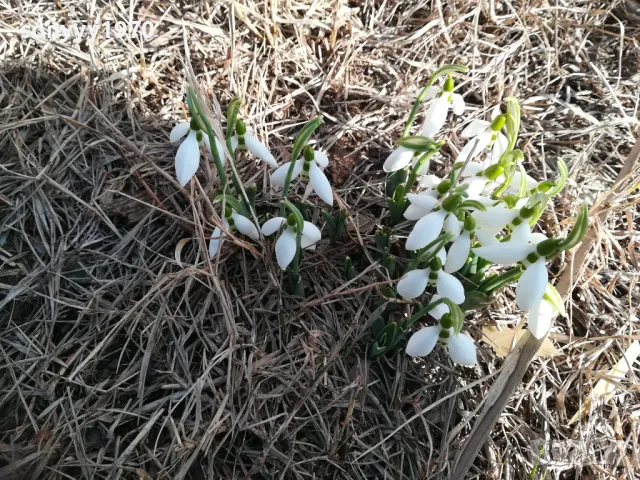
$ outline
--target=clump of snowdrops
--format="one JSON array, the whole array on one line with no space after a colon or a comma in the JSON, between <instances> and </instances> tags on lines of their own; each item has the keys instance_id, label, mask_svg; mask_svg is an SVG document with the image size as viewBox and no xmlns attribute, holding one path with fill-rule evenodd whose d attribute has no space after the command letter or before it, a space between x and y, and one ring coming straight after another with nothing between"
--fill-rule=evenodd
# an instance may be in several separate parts
<instances>
[{"instance_id":1,"label":"clump of snowdrops","mask_svg":"<svg viewBox=\"0 0 640 480\"><path fill-rule=\"evenodd\" d=\"M562 190L568 176L563 160L558 160L558 179L540 181L525 173L522 152L516 147L520 121L519 103L511 96L491 110L490 118L470 118L460 135L467 141L443 178L429 174L429 164L447 142L438 138L451 112L459 117L465 113L464 99L456 90L454 76L467 71L466 67L451 65L438 70L416 100L397 146L382 166L388 174L387 183L389 214L387 223L376 238L380 261L392 276L399 262L407 266L392 291L383 292L394 300L415 303L414 315L388 322L390 307L374 326L375 339L368 350L371 358L393 353L411 332L415 323L429 316L433 324L411 334L405 349L410 356L426 356L440 344L456 363L469 366L477 364L475 340L463 332L465 313L491 304L496 291L516 282L516 307L526 314L529 328L538 339L547 334L554 316L563 312L562 299L548 280L547 262L581 241L588 225L587 208L582 207L567 238L548 237L535 226L549 201ZM215 164L220 184L213 198L220 207L219 219L209 241L209 254L212 259L223 249L223 239L239 236L264 245L264 237L276 237L273 249L278 266L287 272L292 292L303 297L305 289L299 272L304 249L314 249L323 237L319 228L304 218L309 206L287 199L293 181L307 182L307 190L331 208L334 193L324 171L329 163L328 155L308 144L322 121L319 116L305 125L294 139L289 160L280 166L268 148L239 117L240 99L229 102L224 139L215 134L209 117L192 88L187 89L187 98L191 119L174 127L170 135L171 142L182 140L175 158L176 177L183 188L193 179L203 155ZM227 168L241 151L246 151L273 171L270 176L272 187L281 193L280 212L271 217L255 210L256 187L244 188L235 168L231 168L231 186L227 181ZM400 262L390 253L390 238L394 236L393 227L407 220L415 222L405 242ZM341 211L335 215L322 211L332 243L336 241L343 228L345 214ZM422 103L429 102L419 134L409 136ZM352 277L355 271L350 257L344 259L345 276Z\"/></svg>"}]
</instances>

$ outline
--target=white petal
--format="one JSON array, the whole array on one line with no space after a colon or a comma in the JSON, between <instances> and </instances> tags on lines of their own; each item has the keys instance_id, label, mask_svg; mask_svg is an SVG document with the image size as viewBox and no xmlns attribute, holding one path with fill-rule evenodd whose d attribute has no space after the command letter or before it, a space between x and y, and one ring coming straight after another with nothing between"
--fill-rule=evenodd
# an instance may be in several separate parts
<instances>
[{"instance_id":1,"label":"white petal","mask_svg":"<svg viewBox=\"0 0 640 480\"><path fill-rule=\"evenodd\" d=\"M309 178L314 190L323 201L329 205L333 205L333 193L329 182L326 176L316 163L310 162Z\"/></svg>"},{"instance_id":2,"label":"white petal","mask_svg":"<svg viewBox=\"0 0 640 480\"><path fill-rule=\"evenodd\" d=\"M535 251L536 247L535 245L529 245L510 242L504 242L491 245L474 248L471 250L478 256L497 264L508 266L525 259L527 255Z\"/></svg>"},{"instance_id":3,"label":"white petal","mask_svg":"<svg viewBox=\"0 0 640 480\"><path fill-rule=\"evenodd\" d=\"M406 250L417 250L423 248L434 240L440 235L447 212L443 210L429 213L428 215L420 219L415 225L407 239L406 244Z\"/></svg>"},{"instance_id":4,"label":"white petal","mask_svg":"<svg viewBox=\"0 0 640 480\"><path fill-rule=\"evenodd\" d=\"M214 258L219 250L223 242L223 239L225 235L219 227L216 227L213 232L211 238L209 246L209 252L210 258Z\"/></svg>"},{"instance_id":5,"label":"white petal","mask_svg":"<svg viewBox=\"0 0 640 480\"><path fill-rule=\"evenodd\" d=\"M447 254L447 259L443 270L448 273L452 273L457 271L464 266L469 255L471 243L470 236L470 232L465 230L458 237L451 246Z\"/></svg>"},{"instance_id":6,"label":"white petal","mask_svg":"<svg viewBox=\"0 0 640 480\"><path fill-rule=\"evenodd\" d=\"M271 176L271 181L272 185L279 186L283 186L285 182L286 176L291 162L287 162L278 168ZM303 162L301 158L295 164L291 180L295 179L299 176L303 169Z\"/></svg>"},{"instance_id":7,"label":"white petal","mask_svg":"<svg viewBox=\"0 0 640 480\"><path fill-rule=\"evenodd\" d=\"M461 282L457 278L450 274L441 270L438 273L438 277L436 284L438 295L448 298L456 304L461 304L465 300L464 288Z\"/></svg>"},{"instance_id":8,"label":"white petal","mask_svg":"<svg viewBox=\"0 0 640 480\"><path fill-rule=\"evenodd\" d=\"M461 136L463 138L469 138L474 137L482 133L490 127L491 123L483 120L476 120L471 121L469 125L462 131Z\"/></svg>"},{"instance_id":9,"label":"white petal","mask_svg":"<svg viewBox=\"0 0 640 480\"><path fill-rule=\"evenodd\" d=\"M463 180L462 184L469 185L466 191L470 197L476 197L481 195L490 180L485 177L472 176L467 178Z\"/></svg>"},{"instance_id":10,"label":"white petal","mask_svg":"<svg viewBox=\"0 0 640 480\"><path fill-rule=\"evenodd\" d=\"M548 281L548 274L545 262L545 257L538 260L527 268L518 281L516 289L516 303L521 310L527 312L540 302L546 290Z\"/></svg>"},{"instance_id":11,"label":"white petal","mask_svg":"<svg viewBox=\"0 0 640 480\"><path fill-rule=\"evenodd\" d=\"M451 336L449 339L447 344L450 357L455 363L466 366L475 366L477 363L477 355L475 343L472 338L465 334L461 333L460 334Z\"/></svg>"},{"instance_id":12,"label":"white petal","mask_svg":"<svg viewBox=\"0 0 640 480\"><path fill-rule=\"evenodd\" d=\"M472 215L478 227L487 230L487 231L496 233L499 231L512 221L518 216L519 211L515 209L512 210L500 205L498 206L486 207L486 211L474 211Z\"/></svg>"},{"instance_id":13,"label":"white petal","mask_svg":"<svg viewBox=\"0 0 640 480\"><path fill-rule=\"evenodd\" d=\"M445 313L449 313L450 309L446 303L442 303L437 306L428 312L429 315L436 319L440 320ZM432 300L428 303L432 303L443 297L437 294L434 294L431 299Z\"/></svg>"},{"instance_id":14,"label":"white petal","mask_svg":"<svg viewBox=\"0 0 640 480\"><path fill-rule=\"evenodd\" d=\"M316 246L315 245L316 242L311 240L307 237L303 235L301 237L301 248L304 249L315 250Z\"/></svg>"},{"instance_id":15,"label":"white petal","mask_svg":"<svg viewBox=\"0 0 640 480\"><path fill-rule=\"evenodd\" d=\"M238 145L239 143L237 135L235 135L231 137L231 143L233 151L231 153L235 152L238 148Z\"/></svg>"},{"instance_id":16,"label":"white petal","mask_svg":"<svg viewBox=\"0 0 640 480\"><path fill-rule=\"evenodd\" d=\"M170 143L174 143L180 139L185 136L190 129L190 122L182 122L173 127L170 133Z\"/></svg>"},{"instance_id":17,"label":"white petal","mask_svg":"<svg viewBox=\"0 0 640 480\"><path fill-rule=\"evenodd\" d=\"M520 224L513 229L511 235L511 241L518 243L524 244L528 243L531 236L531 228L526 220Z\"/></svg>"},{"instance_id":18,"label":"white petal","mask_svg":"<svg viewBox=\"0 0 640 480\"><path fill-rule=\"evenodd\" d=\"M508 140L506 136L501 133L499 133L494 143L492 153L492 160L491 158L492 163L497 163L500 159L502 155L506 150L508 146Z\"/></svg>"},{"instance_id":19,"label":"white petal","mask_svg":"<svg viewBox=\"0 0 640 480\"><path fill-rule=\"evenodd\" d=\"M430 326L422 329L412 335L407 343L406 352L410 357L426 356L433 350L438 341L440 330L441 330L439 326Z\"/></svg>"},{"instance_id":20,"label":"white petal","mask_svg":"<svg viewBox=\"0 0 640 480\"><path fill-rule=\"evenodd\" d=\"M175 165L177 179L180 185L183 187L187 185L199 167L200 153L198 142L196 136L196 132L191 131L187 137L180 146L176 154Z\"/></svg>"},{"instance_id":21,"label":"white petal","mask_svg":"<svg viewBox=\"0 0 640 480\"><path fill-rule=\"evenodd\" d=\"M258 230L251 220L239 214L234 211L231 216L238 231L243 234L246 235L254 240L259 240L260 236Z\"/></svg>"},{"instance_id":22,"label":"white petal","mask_svg":"<svg viewBox=\"0 0 640 480\"><path fill-rule=\"evenodd\" d=\"M246 131L244 138L245 145L249 151L253 153L257 158L263 161L272 167L277 167L278 165L274 157L270 152L266 146L259 141L250 133Z\"/></svg>"},{"instance_id":23,"label":"white petal","mask_svg":"<svg viewBox=\"0 0 640 480\"><path fill-rule=\"evenodd\" d=\"M446 263L446 251L444 247L443 247L437 252L436 253L436 258L437 256L440 260L442 264Z\"/></svg>"},{"instance_id":24,"label":"white petal","mask_svg":"<svg viewBox=\"0 0 640 480\"><path fill-rule=\"evenodd\" d=\"M513 175L512 180L509 186L508 191L516 193L520 186L521 174L519 170L516 170ZM526 186L527 190L531 190L537 186L539 182L529 175L525 173L526 182Z\"/></svg>"},{"instance_id":25,"label":"white petal","mask_svg":"<svg viewBox=\"0 0 640 480\"><path fill-rule=\"evenodd\" d=\"M383 168L384 172L394 172L403 168L410 164L412 160L414 155L413 151L403 146L399 146L391 153L384 163Z\"/></svg>"},{"instance_id":26,"label":"white petal","mask_svg":"<svg viewBox=\"0 0 640 480\"><path fill-rule=\"evenodd\" d=\"M428 269L419 269L417 270L412 270L402 277L398 283L397 288L397 293L407 300L417 298L424 293L428 282L428 278L430 270Z\"/></svg>"},{"instance_id":27,"label":"white petal","mask_svg":"<svg viewBox=\"0 0 640 480\"><path fill-rule=\"evenodd\" d=\"M442 180L441 178L435 175L431 174L432 175L425 175L420 178L419 185L422 188L434 189ZM433 196L437 198L437 192L432 191Z\"/></svg>"},{"instance_id":28,"label":"white petal","mask_svg":"<svg viewBox=\"0 0 640 480\"><path fill-rule=\"evenodd\" d=\"M423 101L426 101L431 99L441 92L441 87L439 87L431 85L432 86L427 87L427 90L423 99Z\"/></svg>"},{"instance_id":29,"label":"white petal","mask_svg":"<svg viewBox=\"0 0 640 480\"><path fill-rule=\"evenodd\" d=\"M491 141L492 136L491 132L483 132L474 138L469 140L465 145L456 159L456 162L466 162L467 158L473 159L484 151L487 147Z\"/></svg>"},{"instance_id":30,"label":"white petal","mask_svg":"<svg viewBox=\"0 0 640 480\"><path fill-rule=\"evenodd\" d=\"M434 101L427 111L425 118L425 123L421 135L430 138L432 138L440 131L446 120L449 103L447 94L443 94Z\"/></svg>"},{"instance_id":31,"label":"white petal","mask_svg":"<svg viewBox=\"0 0 640 480\"><path fill-rule=\"evenodd\" d=\"M448 233L453 233L454 236L453 239L457 238L460 234L461 230L461 223L455 215L451 214L446 217L443 227L444 231Z\"/></svg>"},{"instance_id":32,"label":"white petal","mask_svg":"<svg viewBox=\"0 0 640 480\"><path fill-rule=\"evenodd\" d=\"M557 314L555 309L552 304L543 298L538 304L531 308L528 314L528 327L532 334L538 339L542 338L549 332L552 322Z\"/></svg>"},{"instance_id":33,"label":"white petal","mask_svg":"<svg viewBox=\"0 0 640 480\"><path fill-rule=\"evenodd\" d=\"M311 223L304 220L303 232L302 230L302 235L307 238L314 243L319 241L321 238L321 232L318 227Z\"/></svg>"},{"instance_id":34,"label":"white petal","mask_svg":"<svg viewBox=\"0 0 640 480\"><path fill-rule=\"evenodd\" d=\"M481 164L480 163L471 161L467 165L464 169L460 174L461 178L470 177L470 176L474 176L481 172L486 168Z\"/></svg>"},{"instance_id":35,"label":"white petal","mask_svg":"<svg viewBox=\"0 0 640 480\"><path fill-rule=\"evenodd\" d=\"M409 193L407 194L407 198L411 204L423 210L429 212L438 204L438 200L431 195L423 192L419 194Z\"/></svg>"},{"instance_id":36,"label":"white petal","mask_svg":"<svg viewBox=\"0 0 640 480\"><path fill-rule=\"evenodd\" d=\"M329 160L326 154L327 153L321 152L323 151L314 150L314 159L318 166L322 168L323 169L327 167L329 163Z\"/></svg>"},{"instance_id":37,"label":"white petal","mask_svg":"<svg viewBox=\"0 0 640 480\"><path fill-rule=\"evenodd\" d=\"M293 259L296 253L296 234L292 228L287 228L282 233L276 242L275 248L276 258L278 263L282 270L286 269Z\"/></svg>"},{"instance_id":38,"label":"white petal","mask_svg":"<svg viewBox=\"0 0 640 480\"><path fill-rule=\"evenodd\" d=\"M280 217L276 217L267 221L262 225L261 230L263 235L267 236L271 235L280 229L283 224L287 222L286 218Z\"/></svg>"},{"instance_id":39,"label":"white petal","mask_svg":"<svg viewBox=\"0 0 640 480\"><path fill-rule=\"evenodd\" d=\"M548 239L545 235L539 232L535 232L530 235L529 240L533 245L536 245L541 242Z\"/></svg>"},{"instance_id":40,"label":"white petal","mask_svg":"<svg viewBox=\"0 0 640 480\"><path fill-rule=\"evenodd\" d=\"M410 220L418 220L423 217L430 213L430 210L422 209L414 205L410 204L405 211L403 215L405 219Z\"/></svg>"},{"instance_id":41,"label":"white petal","mask_svg":"<svg viewBox=\"0 0 640 480\"><path fill-rule=\"evenodd\" d=\"M451 97L453 113L457 115L461 115L464 113L465 107L465 103L463 97L459 94L453 93Z\"/></svg>"},{"instance_id":42,"label":"white petal","mask_svg":"<svg viewBox=\"0 0 640 480\"><path fill-rule=\"evenodd\" d=\"M493 245L500 243L498 239L491 233L481 229L476 229L475 231L476 237L482 246L486 246Z\"/></svg>"}]
</instances>

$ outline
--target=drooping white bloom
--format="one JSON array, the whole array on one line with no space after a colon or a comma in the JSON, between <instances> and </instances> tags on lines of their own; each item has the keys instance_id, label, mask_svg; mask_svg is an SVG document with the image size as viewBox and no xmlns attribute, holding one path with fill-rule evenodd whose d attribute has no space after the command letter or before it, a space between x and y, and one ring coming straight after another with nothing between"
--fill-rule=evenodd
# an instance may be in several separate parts
<instances>
[{"instance_id":1,"label":"drooping white bloom","mask_svg":"<svg viewBox=\"0 0 640 480\"><path fill-rule=\"evenodd\" d=\"M417 298L425 291L426 287L429 283L435 283L438 295L441 297L445 297L457 304L461 304L465 298L464 287L458 279L449 273L442 270L442 264L447 262L442 248L437 254L436 258L430 263L428 268L412 270L402 277L397 286L397 293L407 300Z\"/></svg>"},{"instance_id":2,"label":"drooping white bloom","mask_svg":"<svg viewBox=\"0 0 640 480\"><path fill-rule=\"evenodd\" d=\"M527 317L528 321L528 327L531 332L537 339L541 339L547 334L551 327L553 320L556 316L557 312L554 306L544 298L530 310Z\"/></svg>"},{"instance_id":3,"label":"drooping white bloom","mask_svg":"<svg viewBox=\"0 0 640 480\"><path fill-rule=\"evenodd\" d=\"M465 334L461 333L455 335L452 327L446 328L441 324L423 328L412 335L407 344L406 353L411 357L425 356L431 353L438 342L447 346L450 357L456 363L466 366L473 366L477 364L477 355L475 343L472 338Z\"/></svg>"},{"instance_id":4,"label":"drooping white bloom","mask_svg":"<svg viewBox=\"0 0 640 480\"><path fill-rule=\"evenodd\" d=\"M412 161L414 157L415 152L414 151L402 146L398 146L390 155L386 160L383 165L383 170L386 172L394 172L403 168L409 165Z\"/></svg>"},{"instance_id":5,"label":"drooping white bloom","mask_svg":"<svg viewBox=\"0 0 640 480\"><path fill-rule=\"evenodd\" d=\"M501 131L505 123L506 117L499 114L499 110L494 110L494 115L491 122L480 120L474 120L462 131L461 136L469 139L461 151L457 158L456 162L465 162L469 157L472 159L479 155L488 148L492 148L491 163L496 163L507 149L509 143L507 138Z\"/></svg>"},{"instance_id":6,"label":"drooping white bloom","mask_svg":"<svg viewBox=\"0 0 640 480\"><path fill-rule=\"evenodd\" d=\"M431 89L429 93L433 96L438 96L428 109L425 118L425 122L422 130L421 135L428 138L433 138L442 128L446 120L448 110L451 106L455 115L460 115L464 112L465 104L461 95L453 92L454 87L454 83L451 77L446 80L442 91L435 88Z\"/></svg>"},{"instance_id":7,"label":"drooping white bloom","mask_svg":"<svg viewBox=\"0 0 640 480\"><path fill-rule=\"evenodd\" d=\"M250 219L238 213L234 210L230 209L229 215L226 215L223 221L224 226L229 230L236 230L254 240L259 240L260 236L257 228ZM209 248L210 259L211 258L215 257L221 246L224 238L227 235L217 226L212 233Z\"/></svg>"},{"instance_id":8,"label":"drooping white bloom","mask_svg":"<svg viewBox=\"0 0 640 480\"><path fill-rule=\"evenodd\" d=\"M191 122L183 122L176 125L170 132L170 141L174 143L180 140L186 135L187 137L180 146L176 154L175 164L176 174L178 181L182 187L186 186L191 179L195 174L199 166L200 156L200 150L199 145L205 145L210 154L212 154L209 138L206 133L200 130L193 130L191 127ZM226 159L221 141L216 137L216 146L220 155L223 165Z\"/></svg>"},{"instance_id":9,"label":"drooping white bloom","mask_svg":"<svg viewBox=\"0 0 640 480\"><path fill-rule=\"evenodd\" d=\"M244 147L251 152L254 156L268 164L270 166L274 168L278 166L277 162L274 157L266 146L258 140L256 138L251 131L245 131L247 132L240 136L243 140ZM242 140L237 143L242 144Z\"/></svg>"},{"instance_id":10,"label":"drooping white bloom","mask_svg":"<svg viewBox=\"0 0 640 480\"><path fill-rule=\"evenodd\" d=\"M323 201L329 205L333 205L333 194L330 183L323 171L328 165L329 161L327 155L323 152L313 150L313 159L298 159L295 163L291 179L292 180L302 174L303 178L308 178L314 190ZM272 174L271 179L272 184L276 186L283 186L290 166L291 162L287 162L281 166Z\"/></svg>"},{"instance_id":11,"label":"drooping white bloom","mask_svg":"<svg viewBox=\"0 0 640 480\"><path fill-rule=\"evenodd\" d=\"M447 253L447 259L443 270L448 273L452 273L461 269L465 264L470 252L471 242L471 232L465 229L453 242Z\"/></svg>"},{"instance_id":12,"label":"drooping white bloom","mask_svg":"<svg viewBox=\"0 0 640 480\"><path fill-rule=\"evenodd\" d=\"M517 262L521 262L527 267L519 279L516 288L516 303L521 310L528 312L540 302L546 290L548 281L548 274L545 262L546 258L537 253L537 244L529 243L541 240L540 236L526 235L525 228L521 228L518 238L505 242L474 248L473 253L494 263L504 265L511 265Z\"/></svg>"},{"instance_id":13,"label":"drooping white bloom","mask_svg":"<svg viewBox=\"0 0 640 480\"><path fill-rule=\"evenodd\" d=\"M276 232L285 224L287 225L276 242L275 249L276 259L282 270L285 270L294 258L297 250L296 243L296 234L294 225L288 224L287 219L283 217L275 217L264 223L261 228L263 235L268 236ZM301 237L301 246L303 249L308 248L314 249L316 244L321 238L321 232L316 226L309 222L305 221Z\"/></svg>"}]
</instances>

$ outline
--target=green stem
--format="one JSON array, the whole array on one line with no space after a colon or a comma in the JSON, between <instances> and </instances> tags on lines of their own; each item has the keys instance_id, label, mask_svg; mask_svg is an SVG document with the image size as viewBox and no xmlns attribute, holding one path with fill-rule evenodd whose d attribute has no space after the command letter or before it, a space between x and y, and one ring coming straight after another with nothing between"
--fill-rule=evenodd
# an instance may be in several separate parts
<instances>
[{"instance_id":1,"label":"green stem","mask_svg":"<svg viewBox=\"0 0 640 480\"><path fill-rule=\"evenodd\" d=\"M477 290L483 293L490 294L494 291L517 279L522 275L523 271L520 267L521 266L517 266L499 275L494 276L487 279L478 286Z\"/></svg>"}]
</instances>

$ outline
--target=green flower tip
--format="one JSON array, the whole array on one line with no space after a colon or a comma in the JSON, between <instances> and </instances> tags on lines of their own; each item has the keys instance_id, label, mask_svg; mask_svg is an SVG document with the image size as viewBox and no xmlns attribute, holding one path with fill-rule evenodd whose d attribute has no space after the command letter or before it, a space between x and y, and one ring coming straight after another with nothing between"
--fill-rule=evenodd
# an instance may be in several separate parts
<instances>
[{"instance_id":1,"label":"green flower tip","mask_svg":"<svg viewBox=\"0 0 640 480\"><path fill-rule=\"evenodd\" d=\"M451 314L450 313L446 313L441 317L440 322L440 324L443 329L448 329L453 327L453 319Z\"/></svg>"},{"instance_id":2,"label":"green flower tip","mask_svg":"<svg viewBox=\"0 0 640 480\"><path fill-rule=\"evenodd\" d=\"M464 221L464 230L469 231L474 231L476 227L476 223L474 219L471 215L468 215L466 219Z\"/></svg>"},{"instance_id":3,"label":"green flower tip","mask_svg":"<svg viewBox=\"0 0 640 480\"><path fill-rule=\"evenodd\" d=\"M441 195L445 194L451 187L451 182L448 180L443 180L438 184L437 189L438 193Z\"/></svg>"},{"instance_id":4,"label":"green flower tip","mask_svg":"<svg viewBox=\"0 0 640 480\"><path fill-rule=\"evenodd\" d=\"M494 119L491 125L491 129L495 132L499 132L504 126L506 122L506 115L502 114L501 114Z\"/></svg>"},{"instance_id":5,"label":"green flower tip","mask_svg":"<svg viewBox=\"0 0 640 480\"><path fill-rule=\"evenodd\" d=\"M445 211L450 212L454 212L459 206L462 201L462 197L459 195L451 195L444 200L442 204L442 207Z\"/></svg>"},{"instance_id":6,"label":"green flower tip","mask_svg":"<svg viewBox=\"0 0 640 480\"><path fill-rule=\"evenodd\" d=\"M294 213L290 213L287 218L287 224L290 226L295 226L296 224L296 217Z\"/></svg>"},{"instance_id":7,"label":"green flower tip","mask_svg":"<svg viewBox=\"0 0 640 480\"><path fill-rule=\"evenodd\" d=\"M194 131L199 131L200 129L199 123L198 122L196 118L192 118L190 121L190 129Z\"/></svg>"},{"instance_id":8,"label":"green flower tip","mask_svg":"<svg viewBox=\"0 0 640 480\"><path fill-rule=\"evenodd\" d=\"M240 136L246 134L247 129L245 123L241 120L237 120L236 125L236 133Z\"/></svg>"},{"instance_id":9,"label":"green flower tip","mask_svg":"<svg viewBox=\"0 0 640 480\"><path fill-rule=\"evenodd\" d=\"M484 174L484 176L490 180L494 180L504 173L504 167L499 164L494 164L485 169Z\"/></svg>"},{"instance_id":10,"label":"green flower tip","mask_svg":"<svg viewBox=\"0 0 640 480\"><path fill-rule=\"evenodd\" d=\"M448 75L443 87L443 91L449 93L453 91L454 89L454 83L453 78L449 75Z\"/></svg>"},{"instance_id":11,"label":"green flower tip","mask_svg":"<svg viewBox=\"0 0 640 480\"><path fill-rule=\"evenodd\" d=\"M314 151L312 147L308 145L306 145L303 151L304 159L305 161L309 162L313 160L314 160Z\"/></svg>"},{"instance_id":12,"label":"green flower tip","mask_svg":"<svg viewBox=\"0 0 640 480\"><path fill-rule=\"evenodd\" d=\"M436 256L430 260L429 264L429 268L434 272L440 270L442 267L442 261Z\"/></svg>"},{"instance_id":13,"label":"green flower tip","mask_svg":"<svg viewBox=\"0 0 640 480\"><path fill-rule=\"evenodd\" d=\"M538 244L536 248L536 252L543 257L548 257L552 255L557 252L558 244L558 240L553 238L542 241Z\"/></svg>"}]
</instances>

